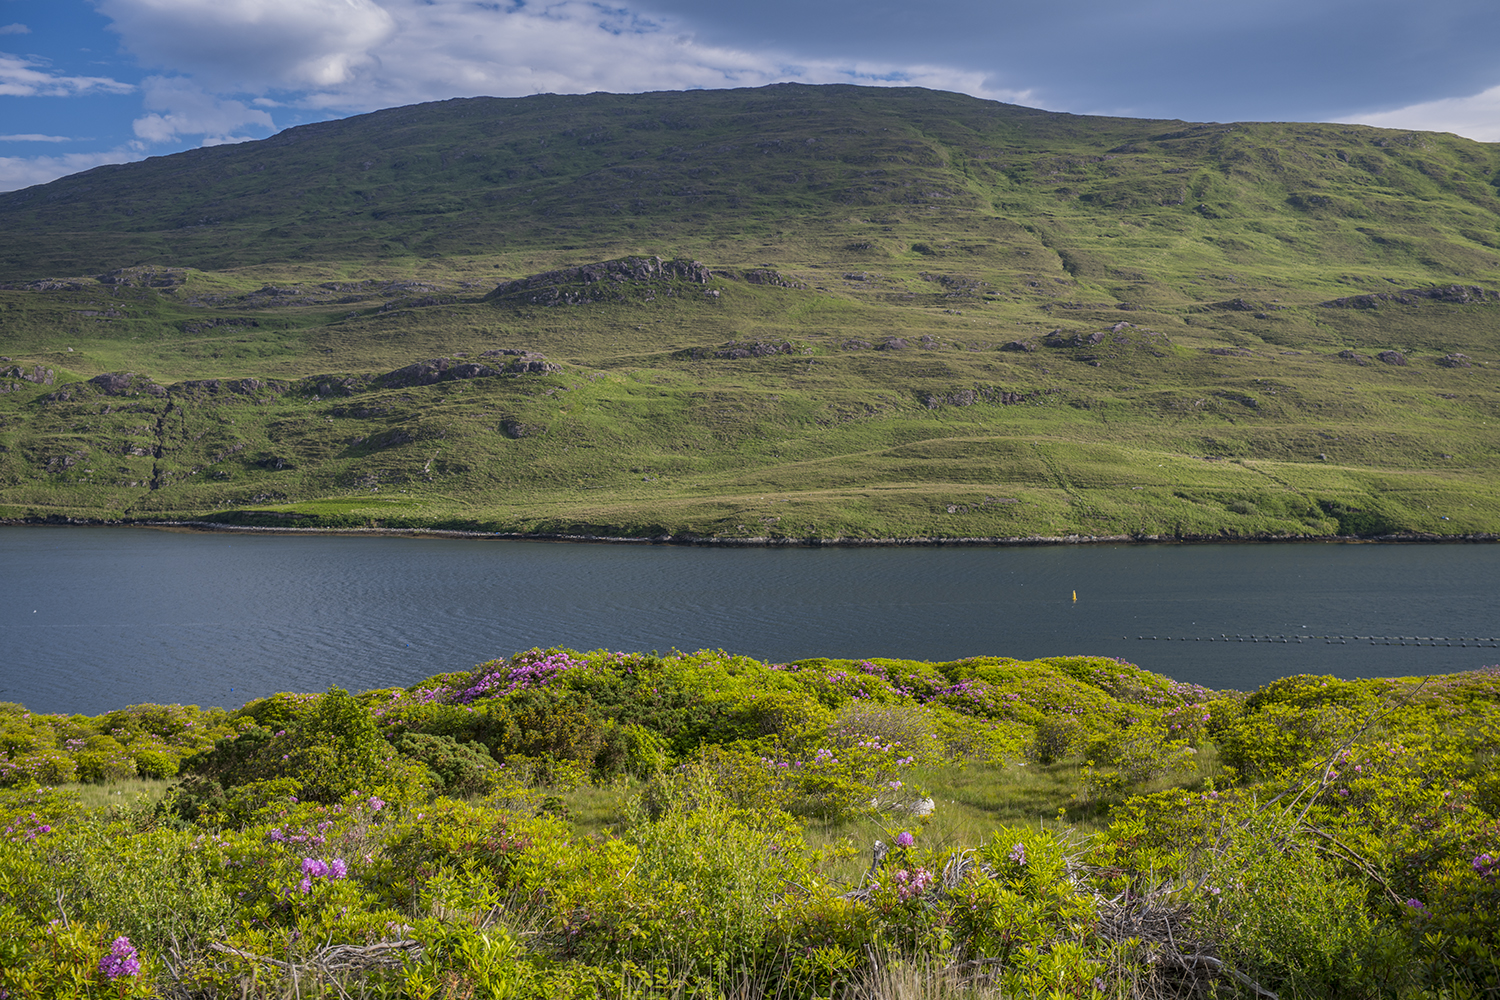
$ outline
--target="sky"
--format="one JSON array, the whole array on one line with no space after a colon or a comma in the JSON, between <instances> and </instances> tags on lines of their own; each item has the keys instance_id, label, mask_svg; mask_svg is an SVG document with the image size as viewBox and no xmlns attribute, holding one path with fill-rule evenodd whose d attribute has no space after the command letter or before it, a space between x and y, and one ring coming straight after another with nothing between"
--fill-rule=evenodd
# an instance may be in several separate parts
<instances>
[{"instance_id":1,"label":"sky","mask_svg":"<svg viewBox=\"0 0 1500 1000\"><path fill-rule=\"evenodd\" d=\"M698 0L495 0L0 0L0 191L17 189L89 168L210 145L264 138L288 127L391 107L456 97L752 87L785 81L927 87L1056 111L1198 121L1332 121L1447 132L1500 143L1500 3L1492 0L1076 0L1064 4L1015 0L769 0L723 4Z\"/></svg>"}]
</instances>

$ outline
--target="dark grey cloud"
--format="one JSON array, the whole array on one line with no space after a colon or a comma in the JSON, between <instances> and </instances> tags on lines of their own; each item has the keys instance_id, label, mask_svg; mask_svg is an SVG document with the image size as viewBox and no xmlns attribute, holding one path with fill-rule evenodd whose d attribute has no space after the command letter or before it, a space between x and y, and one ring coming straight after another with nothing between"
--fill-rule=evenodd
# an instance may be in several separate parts
<instances>
[{"instance_id":1,"label":"dark grey cloud","mask_svg":"<svg viewBox=\"0 0 1500 1000\"><path fill-rule=\"evenodd\" d=\"M934 64L983 72L993 90L1030 90L1039 105L1052 109L1208 120L1257 119L1318 120L1362 110L1376 110L1472 94L1500 84L1500 4L1490 0L1269 0L1229 3L1206 0L1078 0L1065 4L1011 0L933 0L920 4L875 0L763 0L753 4L704 4L695 0L647 0L646 8L679 21L701 41L745 48L774 48L802 58L844 58Z\"/></svg>"}]
</instances>

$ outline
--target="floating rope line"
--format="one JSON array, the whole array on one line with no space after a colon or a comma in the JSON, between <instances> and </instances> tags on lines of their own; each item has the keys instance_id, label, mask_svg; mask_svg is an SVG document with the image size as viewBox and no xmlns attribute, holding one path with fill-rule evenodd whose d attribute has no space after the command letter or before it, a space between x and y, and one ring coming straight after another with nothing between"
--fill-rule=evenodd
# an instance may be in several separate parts
<instances>
[{"instance_id":1,"label":"floating rope line","mask_svg":"<svg viewBox=\"0 0 1500 1000\"><path fill-rule=\"evenodd\" d=\"M1137 636L1140 641L1181 641L1303 643L1312 640L1322 640L1327 644L1347 644L1351 642L1366 642L1370 645L1396 645L1403 646L1500 648L1500 638L1458 637L1429 637L1319 635L1235 635L1222 634L1208 637Z\"/></svg>"}]
</instances>

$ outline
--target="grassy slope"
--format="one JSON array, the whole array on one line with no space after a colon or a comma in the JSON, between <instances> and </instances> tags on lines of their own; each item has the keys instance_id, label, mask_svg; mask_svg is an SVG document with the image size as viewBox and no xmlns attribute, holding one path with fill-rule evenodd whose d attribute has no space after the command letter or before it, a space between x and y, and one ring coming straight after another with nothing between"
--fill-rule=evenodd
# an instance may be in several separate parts
<instances>
[{"instance_id":1,"label":"grassy slope","mask_svg":"<svg viewBox=\"0 0 1500 1000\"><path fill-rule=\"evenodd\" d=\"M0 198L0 278L0 354L55 370L52 386L11 379L0 401L0 516L200 517L284 524L452 526L527 531L780 537L1469 533L1500 531L1495 334L1500 300L1370 299L1366 308L1320 305L1347 296L1454 285L1500 288L1500 150L1454 137L1318 124L1201 125L1055 115L928 91L780 86L751 91L451 101L292 130L270 140L96 170ZM691 283L632 288L625 301L553 308L484 297L498 280L636 253L698 258L716 271L712 299ZM564 366L560 373L322 396L310 375L383 373L423 359L523 347ZM75 397L44 403L64 381L132 370L165 385L206 377L285 380L288 391ZM727 343L789 343L789 355L715 358ZM46 291L25 285L36 278L103 274L127 267L112 285L87 276ZM734 275L769 266L804 288L752 284ZM1101 345L1045 347L1043 335L1109 334ZM1026 397L1013 406L985 399L998 390ZM1407 356L1405 367L1374 359L1392 348ZM1450 353L1467 355L1469 368L1438 365ZM906 350L865 350L895 336Z\"/></svg>"}]
</instances>

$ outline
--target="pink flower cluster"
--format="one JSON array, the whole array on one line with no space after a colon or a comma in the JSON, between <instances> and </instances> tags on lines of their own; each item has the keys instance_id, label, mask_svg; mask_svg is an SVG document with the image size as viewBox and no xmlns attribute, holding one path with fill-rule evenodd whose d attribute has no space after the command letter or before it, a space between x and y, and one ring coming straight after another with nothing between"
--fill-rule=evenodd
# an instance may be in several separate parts
<instances>
[{"instance_id":1,"label":"pink flower cluster","mask_svg":"<svg viewBox=\"0 0 1500 1000\"><path fill-rule=\"evenodd\" d=\"M120 936L113 941L110 950L99 960L99 970L110 980L128 976L132 977L139 974L140 966L137 951L126 936Z\"/></svg>"},{"instance_id":2,"label":"pink flower cluster","mask_svg":"<svg viewBox=\"0 0 1500 1000\"><path fill-rule=\"evenodd\" d=\"M539 659L523 654L499 669L485 674L455 697L455 701L466 704L484 695L491 696L510 693L519 690L544 687L567 671L587 665L582 661L574 660L564 652L544 654Z\"/></svg>"},{"instance_id":3,"label":"pink flower cluster","mask_svg":"<svg viewBox=\"0 0 1500 1000\"><path fill-rule=\"evenodd\" d=\"M33 812L25 819L18 820L8 825L0 832L0 836L10 840L35 841L37 837L52 833L51 825L38 821L37 815Z\"/></svg>"},{"instance_id":4,"label":"pink flower cluster","mask_svg":"<svg viewBox=\"0 0 1500 1000\"><path fill-rule=\"evenodd\" d=\"M347 866L342 858L334 858L330 863L314 858L304 858L301 868L303 877L299 885L301 892L305 894L311 892L313 880L318 879L340 880L347 877Z\"/></svg>"},{"instance_id":5,"label":"pink flower cluster","mask_svg":"<svg viewBox=\"0 0 1500 1000\"><path fill-rule=\"evenodd\" d=\"M923 867L919 867L912 871L901 869L896 871L893 876L898 899L904 902L921 896L933 885L936 880L934 873Z\"/></svg>"}]
</instances>

